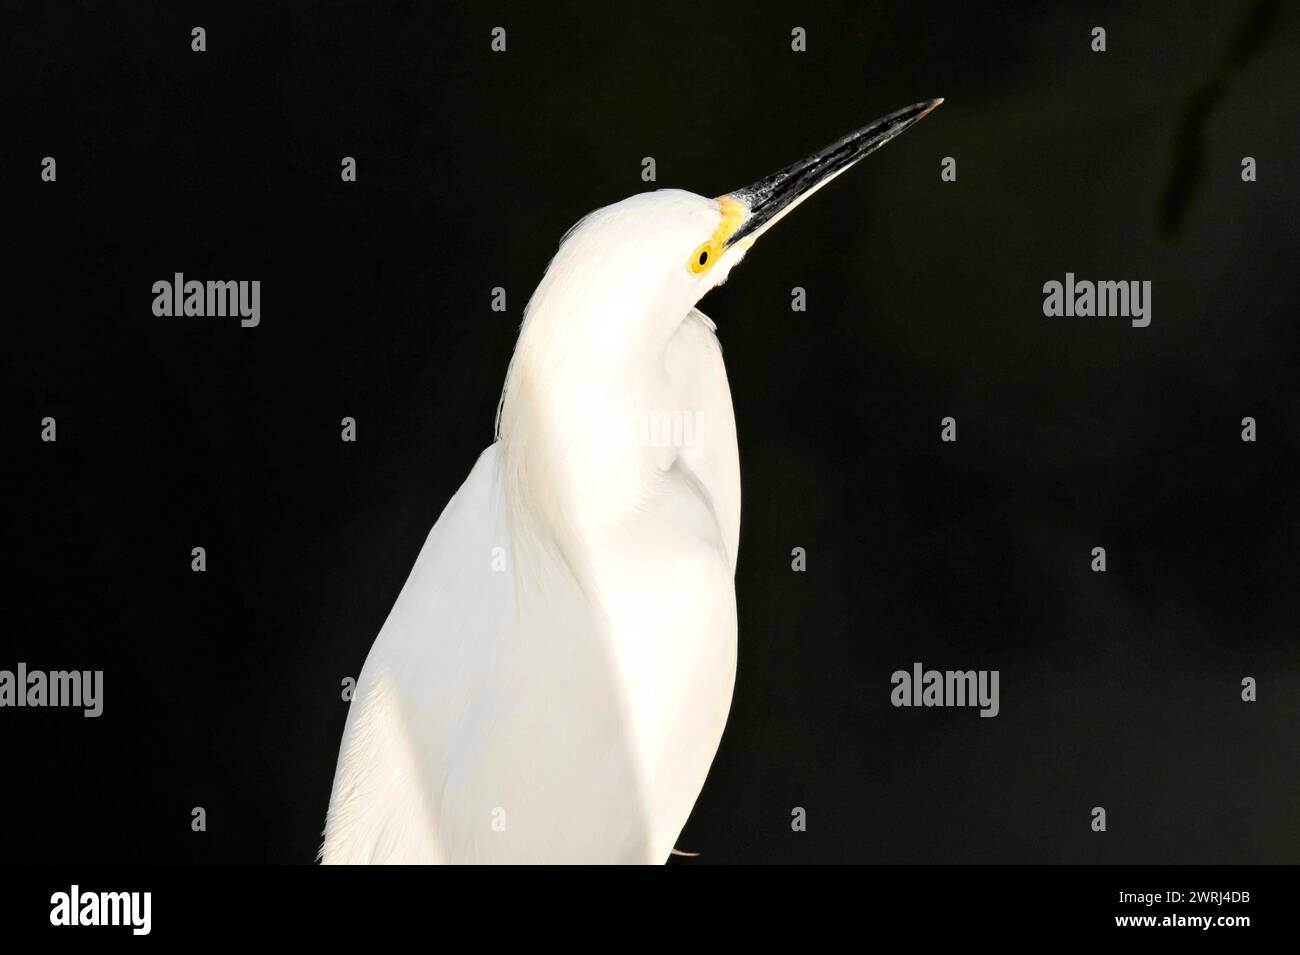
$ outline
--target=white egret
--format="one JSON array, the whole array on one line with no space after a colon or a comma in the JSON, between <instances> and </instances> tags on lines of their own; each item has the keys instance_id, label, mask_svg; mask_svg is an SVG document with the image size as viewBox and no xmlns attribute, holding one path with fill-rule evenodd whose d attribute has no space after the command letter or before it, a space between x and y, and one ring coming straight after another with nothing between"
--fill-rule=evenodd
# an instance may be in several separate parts
<instances>
[{"instance_id":1,"label":"white egret","mask_svg":"<svg viewBox=\"0 0 1300 955\"><path fill-rule=\"evenodd\" d=\"M940 105L932 99L895 112L747 188L711 200L676 189L640 194L589 214L566 235L526 310L498 410L497 435L438 519L366 660L348 713L327 816L322 856L325 863L385 862L665 862L704 783L727 719L734 685L737 643L734 579L739 535L740 478L731 396L714 324L694 306L738 264L756 239L809 195Z\"/></svg>"}]
</instances>

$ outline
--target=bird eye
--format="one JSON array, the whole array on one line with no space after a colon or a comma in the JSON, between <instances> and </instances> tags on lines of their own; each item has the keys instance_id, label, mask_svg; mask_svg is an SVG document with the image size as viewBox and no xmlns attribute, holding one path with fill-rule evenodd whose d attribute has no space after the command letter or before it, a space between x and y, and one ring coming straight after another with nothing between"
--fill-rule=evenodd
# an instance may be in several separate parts
<instances>
[{"instance_id":1,"label":"bird eye","mask_svg":"<svg viewBox=\"0 0 1300 955\"><path fill-rule=\"evenodd\" d=\"M690 270L695 274L699 274L706 270L710 263L712 258L712 250L707 243L698 248L693 255L689 263Z\"/></svg>"}]
</instances>

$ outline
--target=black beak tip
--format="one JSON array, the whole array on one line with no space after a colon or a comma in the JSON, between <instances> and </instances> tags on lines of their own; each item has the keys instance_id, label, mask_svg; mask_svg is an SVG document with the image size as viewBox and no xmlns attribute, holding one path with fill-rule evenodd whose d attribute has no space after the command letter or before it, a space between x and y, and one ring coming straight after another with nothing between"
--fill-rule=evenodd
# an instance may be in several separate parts
<instances>
[{"instance_id":1,"label":"black beak tip","mask_svg":"<svg viewBox=\"0 0 1300 955\"><path fill-rule=\"evenodd\" d=\"M728 245L759 231L789 207L801 201L822 184L882 146L917 122L944 102L942 97L918 102L883 117L813 154L749 186L728 194L748 206L749 216L727 241Z\"/></svg>"},{"instance_id":2,"label":"black beak tip","mask_svg":"<svg viewBox=\"0 0 1300 955\"><path fill-rule=\"evenodd\" d=\"M918 121L943 104L945 98L939 97L921 101L894 114L900 120L910 125Z\"/></svg>"}]
</instances>

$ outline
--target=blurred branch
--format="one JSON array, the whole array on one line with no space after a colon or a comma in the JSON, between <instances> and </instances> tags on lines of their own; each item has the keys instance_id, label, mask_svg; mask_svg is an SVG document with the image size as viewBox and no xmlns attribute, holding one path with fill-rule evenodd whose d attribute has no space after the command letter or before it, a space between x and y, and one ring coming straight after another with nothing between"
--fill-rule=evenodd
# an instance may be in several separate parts
<instances>
[{"instance_id":1,"label":"blurred branch","mask_svg":"<svg viewBox=\"0 0 1300 955\"><path fill-rule=\"evenodd\" d=\"M1225 98L1231 83L1263 47L1276 22L1281 0L1255 0L1247 11L1211 77L1188 95L1172 146L1172 164L1157 212L1159 231L1168 237L1181 233L1203 178L1206 162L1206 130L1213 113Z\"/></svg>"}]
</instances>

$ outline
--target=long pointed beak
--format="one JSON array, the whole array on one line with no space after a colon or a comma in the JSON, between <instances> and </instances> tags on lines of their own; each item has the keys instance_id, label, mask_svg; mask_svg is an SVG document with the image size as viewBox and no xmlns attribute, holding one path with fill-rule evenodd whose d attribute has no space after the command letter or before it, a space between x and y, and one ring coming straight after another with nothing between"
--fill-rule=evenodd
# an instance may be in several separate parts
<instances>
[{"instance_id":1,"label":"long pointed beak","mask_svg":"<svg viewBox=\"0 0 1300 955\"><path fill-rule=\"evenodd\" d=\"M726 242L727 247L739 243L749 244L798 205L831 180L907 129L942 103L943 98L921 102L892 113L833 143L816 153L723 198L738 201L748 210L748 215Z\"/></svg>"}]
</instances>

